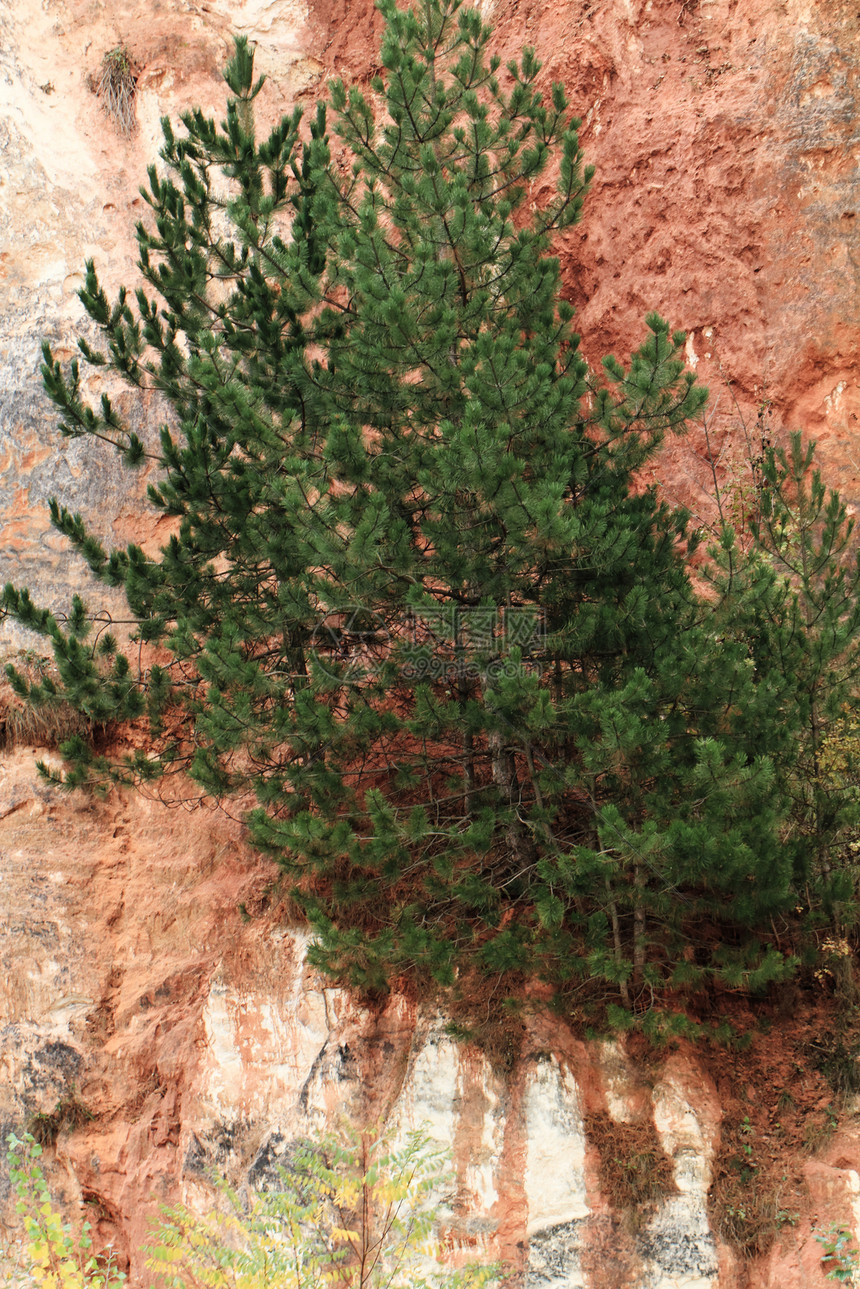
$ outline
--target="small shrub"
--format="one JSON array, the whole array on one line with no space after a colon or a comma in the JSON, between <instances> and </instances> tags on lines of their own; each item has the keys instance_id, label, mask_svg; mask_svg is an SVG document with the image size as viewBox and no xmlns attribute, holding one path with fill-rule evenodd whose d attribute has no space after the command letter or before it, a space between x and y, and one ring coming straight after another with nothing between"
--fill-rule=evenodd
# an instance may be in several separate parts
<instances>
[{"instance_id":1,"label":"small shrub","mask_svg":"<svg viewBox=\"0 0 860 1289\"><path fill-rule=\"evenodd\" d=\"M442 1246L438 1233L438 1192L448 1181L445 1153L434 1146L423 1131L410 1132L403 1147L391 1149L375 1134L350 1134L346 1147L330 1138L318 1146L307 1144L298 1148L281 1171L277 1187L241 1196L223 1181L218 1182L218 1209L202 1217L181 1206L165 1209L146 1263L169 1286L204 1284L219 1289L238 1284L254 1289L288 1285L293 1289L315 1289L320 1283L346 1289L478 1289L492 1279L496 1269L472 1264L456 1270L441 1265Z\"/></svg>"},{"instance_id":2,"label":"small shrub","mask_svg":"<svg viewBox=\"0 0 860 1289\"><path fill-rule=\"evenodd\" d=\"M95 83L95 91L101 100L104 110L113 120L121 134L128 137L134 132L136 125L135 105L137 76L128 50L123 46L119 46L105 53L101 63L99 75Z\"/></svg>"},{"instance_id":3,"label":"small shrub","mask_svg":"<svg viewBox=\"0 0 860 1289\"><path fill-rule=\"evenodd\" d=\"M43 1149L29 1132L20 1139L13 1135L8 1138L10 1179L18 1198L17 1211L22 1218L23 1233L18 1242L4 1249L4 1259L8 1268L6 1282L8 1289L99 1289L121 1289L126 1277L115 1265L111 1256L101 1258L93 1251L90 1223L83 1222L77 1235L70 1224L63 1222L51 1199L39 1160Z\"/></svg>"},{"instance_id":4,"label":"small shrub","mask_svg":"<svg viewBox=\"0 0 860 1289\"><path fill-rule=\"evenodd\" d=\"M434 1146L423 1131L414 1131L401 1147L391 1147L376 1133L350 1134L346 1146L328 1137L319 1146L304 1144L294 1151L274 1187L240 1195L219 1179L215 1208L202 1216L182 1206L163 1209L147 1253L147 1265L164 1289L206 1285L209 1289L315 1289L322 1284L337 1289L480 1289L494 1278L497 1268L472 1264L459 1268L443 1265L443 1253L457 1244L439 1234L439 1191L450 1186L446 1153ZM10 1173L23 1223L23 1240L10 1253L15 1260L10 1289L121 1289L124 1278L110 1259L100 1259L93 1251L88 1222L76 1237L54 1208L40 1164L41 1146L30 1132L21 1139L9 1136Z\"/></svg>"},{"instance_id":5,"label":"small shrub","mask_svg":"<svg viewBox=\"0 0 860 1289\"><path fill-rule=\"evenodd\" d=\"M68 1094L59 1100L55 1108L51 1112L35 1114L29 1121L28 1130L35 1142L42 1146L53 1146L61 1131L73 1131L94 1118L93 1113L79 1100L73 1087Z\"/></svg>"},{"instance_id":6,"label":"small shrub","mask_svg":"<svg viewBox=\"0 0 860 1289\"><path fill-rule=\"evenodd\" d=\"M854 1235L847 1227L834 1223L826 1231L816 1227L812 1233L823 1248L822 1263L826 1268L827 1278L851 1286L860 1285L860 1250Z\"/></svg>"}]
</instances>

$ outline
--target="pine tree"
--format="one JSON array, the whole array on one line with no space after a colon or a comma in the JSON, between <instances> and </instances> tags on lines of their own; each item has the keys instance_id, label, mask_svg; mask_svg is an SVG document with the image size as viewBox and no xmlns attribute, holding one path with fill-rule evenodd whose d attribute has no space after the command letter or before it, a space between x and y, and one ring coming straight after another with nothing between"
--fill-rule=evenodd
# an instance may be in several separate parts
<instances>
[{"instance_id":1,"label":"pine tree","mask_svg":"<svg viewBox=\"0 0 860 1289\"><path fill-rule=\"evenodd\" d=\"M860 563L853 521L839 492L827 488L814 462L814 446L794 431L784 447L767 443L757 466L758 504L750 524L752 547L749 565L763 560L768 570L766 591L753 597L754 617L738 620L747 638L768 661L776 708L791 713L783 724L791 739L770 749L791 804L789 841L794 850L798 884L815 918L823 909L839 930L856 921L856 860L854 852L860 815L860 800L856 786L858 748L854 707L860 679Z\"/></svg>"},{"instance_id":2,"label":"pine tree","mask_svg":"<svg viewBox=\"0 0 860 1289\"><path fill-rule=\"evenodd\" d=\"M86 403L77 362L65 371L46 347L44 377L67 434L102 437L134 468L151 453L160 468L149 502L176 525L160 556L105 548L58 502L51 517L101 580L124 589L141 642L131 661L106 634L93 643L80 599L66 625L9 586L5 610L51 639L61 681L29 695L50 703L60 692L94 720L148 720L152 750L113 764L78 738L65 745L68 784L147 780L181 768L208 794L244 801L253 843L276 858L317 930L315 961L357 985L381 989L396 972L417 969L446 984L476 968L510 980L534 971L559 985L598 979L621 1001L710 973L761 983L783 969L778 955L745 942L740 951L690 953L690 928L703 911L717 926L755 927L792 897L777 827L785 807L763 737L750 740L753 713L768 719L743 643L721 638L713 613L694 595L685 561L694 541L684 516L638 482L637 470L702 407L706 395L679 359L684 337L651 314L645 341L626 366L609 356L598 373L583 360L551 243L578 220L590 178L562 87L538 91L539 63L529 49L501 75L482 17L456 0L422 0L410 11L383 0L382 75L366 94L335 81L308 132L296 112L256 141L252 52L241 39L225 74L232 95L221 127L195 111L164 127L163 169L149 171L150 221L137 228L145 290L108 302L91 263L81 298L105 339L99 351L80 341L82 360L163 395L170 412L154 451L125 426L106 397L95 410ZM532 185L547 170L558 176L555 199L536 210Z\"/></svg>"}]
</instances>

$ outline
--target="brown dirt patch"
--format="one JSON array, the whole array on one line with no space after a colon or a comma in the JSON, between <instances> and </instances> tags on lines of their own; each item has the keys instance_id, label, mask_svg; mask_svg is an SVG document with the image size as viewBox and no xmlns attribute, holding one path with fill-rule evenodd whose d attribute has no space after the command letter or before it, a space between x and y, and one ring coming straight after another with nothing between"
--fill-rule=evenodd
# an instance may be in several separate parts
<instances>
[{"instance_id":1,"label":"brown dirt patch","mask_svg":"<svg viewBox=\"0 0 860 1289\"><path fill-rule=\"evenodd\" d=\"M850 1102L860 1084L860 1015L819 983L805 988L792 983L761 1004L736 1007L732 1021L736 1031L748 1036L748 1044L703 1051L704 1063L715 1080L723 1113L721 1139L713 1164L713 1179L709 1194L710 1217L716 1232L745 1260L766 1255L790 1228L814 1221L807 1178L809 1160L826 1153L850 1118Z\"/></svg>"}]
</instances>

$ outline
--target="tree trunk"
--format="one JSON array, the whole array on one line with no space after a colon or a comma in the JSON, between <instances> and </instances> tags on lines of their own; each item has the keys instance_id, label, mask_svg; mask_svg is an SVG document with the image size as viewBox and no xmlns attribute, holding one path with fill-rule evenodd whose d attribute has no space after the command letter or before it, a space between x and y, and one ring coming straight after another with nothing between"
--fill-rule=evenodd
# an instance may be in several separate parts
<instances>
[{"instance_id":1,"label":"tree trunk","mask_svg":"<svg viewBox=\"0 0 860 1289\"><path fill-rule=\"evenodd\" d=\"M493 781L501 793L512 814L506 830L506 836L509 853L519 867L528 868L534 865L537 859L537 849L531 834L519 816L521 805L521 791L516 768L516 760L513 750L507 746L501 732L493 731L489 735L488 742L491 755Z\"/></svg>"}]
</instances>

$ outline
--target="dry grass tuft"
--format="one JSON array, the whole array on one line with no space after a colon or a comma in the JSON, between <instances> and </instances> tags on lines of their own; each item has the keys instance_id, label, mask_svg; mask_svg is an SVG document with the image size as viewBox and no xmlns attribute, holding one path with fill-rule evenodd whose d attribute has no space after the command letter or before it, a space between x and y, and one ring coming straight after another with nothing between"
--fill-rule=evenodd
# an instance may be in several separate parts
<instances>
[{"instance_id":1,"label":"dry grass tuft","mask_svg":"<svg viewBox=\"0 0 860 1289\"><path fill-rule=\"evenodd\" d=\"M119 46L106 53L103 57L98 77L93 80L94 91L101 100L105 112L111 117L120 133L126 137L132 136L136 127L136 112L135 107L137 74L128 51L124 46Z\"/></svg>"},{"instance_id":2,"label":"dry grass tuft","mask_svg":"<svg viewBox=\"0 0 860 1289\"><path fill-rule=\"evenodd\" d=\"M16 695L9 683L0 676L0 745L9 750L17 746L56 748L75 735L90 733L89 721L62 699L36 704ZM40 687L43 681L56 678L52 662L30 651L24 651L6 660L29 685Z\"/></svg>"},{"instance_id":3,"label":"dry grass tuft","mask_svg":"<svg viewBox=\"0 0 860 1289\"><path fill-rule=\"evenodd\" d=\"M660 1202L676 1190L673 1167L660 1142L652 1119L648 1115L629 1123L616 1122L603 1110L586 1114L584 1125L587 1141L597 1150L601 1190L616 1211L624 1215L629 1225L635 1229L639 1228Z\"/></svg>"},{"instance_id":4,"label":"dry grass tuft","mask_svg":"<svg viewBox=\"0 0 860 1289\"><path fill-rule=\"evenodd\" d=\"M719 1235L745 1259L764 1256L771 1248L786 1225L795 1225L800 1214L787 1208L785 1199L786 1178L771 1174L745 1176L730 1161L719 1160L721 1171L711 1187L710 1198L712 1211L716 1216Z\"/></svg>"},{"instance_id":5,"label":"dry grass tuft","mask_svg":"<svg viewBox=\"0 0 860 1289\"><path fill-rule=\"evenodd\" d=\"M68 1094L59 1100L52 1112L33 1115L26 1128L40 1146L50 1147L54 1145L60 1133L64 1131L72 1132L94 1119L94 1115L77 1096L73 1087Z\"/></svg>"},{"instance_id":6,"label":"dry grass tuft","mask_svg":"<svg viewBox=\"0 0 860 1289\"><path fill-rule=\"evenodd\" d=\"M738 1123L724 1123L722 1147L714 1161L709 1200L712 1218L721 1237L746 1259L765 1256L786 1225L795 1225L800 1215L801 1192L796 1179L790 1176L771 1133L761 1134L746 1114Z\"/></svg>"}]
</instances>

